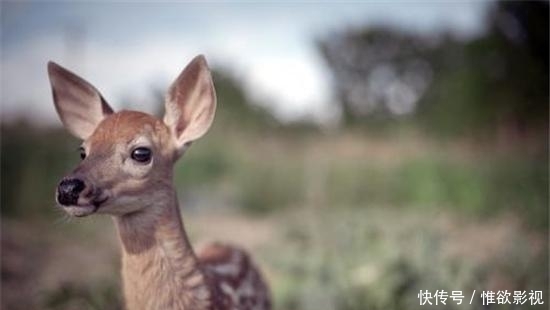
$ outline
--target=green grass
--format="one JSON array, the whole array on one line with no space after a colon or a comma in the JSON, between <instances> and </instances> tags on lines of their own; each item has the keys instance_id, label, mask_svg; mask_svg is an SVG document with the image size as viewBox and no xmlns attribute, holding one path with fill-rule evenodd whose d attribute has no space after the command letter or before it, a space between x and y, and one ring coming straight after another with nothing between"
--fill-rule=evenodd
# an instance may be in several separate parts
<instances>
[{"instance_id":1,"label":"green grass","mask_svg":"<svg viewBox=\"0 0 550 310\"><path fill-rule=\"evenodd\" d=\"M307 205L299 209L288 209L270 222L277 231L276 238L262 245L253 252L254 258L261 266L269 281L273 295L275 310L309 310L416 309L421 310L417 295L420 290L444 291L461 290L468 301L473 291L492 290L502 289L515 290L541 290L546 293L548 286L548 244L533 242L533 232L524 229L510 218L498 218L483 220L474 220L449 211L435 212L427 210L374 208L366 209L321 207L317 205ZM62 283L53 289L41 292L39 303L41 309L58 310L81 309L122 309L118 274L105 274L92 281L81 279ZM66 228L75 230L67 240L78 244L78 237L84 241L92 235L95 241L100 232L87 232L94 224L88 221L85 226L73 224ZM459 306L450 304L444 309L484 309L478 297L471 306L466 302ZM545 304L532 309L546 309ZM46 231L42 238L51 239ZM511 307L498 307L498 309L514 309ZM188 223L193 223L191 215Z\"/></svg>"},{"instance_id":2,"label":"green grass","mask_svg":"<svg viewBox=\"0 0 550 310\"><path fill-rule=\"evenodd\" d=\"M175 179L178 187L186 190L205 189L214 196L223 192L232 200L227 204L239 206L248 213L264 214L303 204L315 194L318 203L328 206L351 206L362 208L372 205L384 205L394 207L413 207L421 209L446 208L481 217L503 212L515 212L525 219L530 226L541 228L548 228L548 160L511 154L488 153L457 160L450 151L437 146L414 155L401 154L392 162L368 158L345 158L331 150L326 137L315 134L297 138L290 135L270 135L267 142L258 137L233 131L222 133L216 131L191 147L176 167ZM2 214L12 216L52 214L53 194L57 181L79 161L75 148L79 143L60 130L37 130L23 122L3 127L2 152ZM324 143L322 147L316 147L318 141Z\"/></svg>"},{"instance_id":3,"label":"green grass","mask_svg":"<svg viewBox=\"0 0 550 310\"><path fill-rule=\"evenodd\" d=\"M55 290L47 293L43 297L44 309L50 310L68 310L72 309L93 310L119 310L123 309L119 286L113 280L106 280L99 283L85 284L78 285L73 283L66 283Z\"/></svg>"},{"instance_id":4,"label":"green grass","mask_svg":"<svg viewBox=\"0 0 550 310\"><path fill-rule=\"evenodd\" d=\"M420 290L447 290L462 290L469 300L473 291L488 290L496 279L506 279L500 285L510 290L546 290L548 286L547 261L547 246L535 255L529 245L529 235L503 223L496 225L493 220L489 225L510 227L510 234L515 236L511 243L496 240L498 251L489 255L486 260L478 258L474 255L449 255L460 239L452 236L456 229L440 225L442 217L431 212L391 211L381 209L336 211L325 209L313 209L308 212L294 217L284 229L287 233L282 246L266 254L277 275L273 282L278 309L426 309L420 305L417 295ZM448 305L445 309L483 309L479 299L471 305L466 302L459 306ZM469 228L487 224L482 222L476 224L470 223L461 233L465 233ZM489 231L478 234L478 238L491 238ZM471 251L485 250L471 246ZM454 215L447 213L445 217Z\"/></svg>"},{"instance_id":5,"label":"green grass","mask_svg":"<svg viewBox=\"0 0 550 310\"><path fill-rule=\"evenodd\" d=\"M266 245L257 253L270 271L276 309L327 309L344 310L367 309L426 309L418 305L418 290L462 290L466 293L487 288L495 279L516 289L548 291L548 243L541 245L543 251L535 253L532 235L548 235L548 161L521 153L501 154L495 151L455 154L456 148L449 148L430 142L425 136L411 142L389 136L378 142L365 135L348 136L344 133L327 136L313 133L295 137L291 132L260 134L239 131L214 131L203 140L194 144L176 167L174 179L185 195L217 197L222 207L237 206L236 212L283 219L276 228L282 238ZM53 211L53 192L58 180L78 162L77 141L58 129L37 130L25 123L10 126L2 125L1 192L2 216L24 222L31 218L43 218L49 221L60 216ZM68 283L43 294L41 304L45 309L120 309L119 287L109 274L106 281L81 284ZM456 241L452 229L435 220L441 215L458 219L449 221L458 227L464 224L464 243L474 243L479 239L490 239L499 234L485 228L504 229L493 222L507 216L520 219L522 225L511 228L513 232L505 243L498 239L497 254L485 261L474 258L490 250L483 247L471 248L465 257L446 254ZM415 150L409 153L398 147L402 143L411 143ZM463 305L444 309L482 309L478 306Z\"/></svg>"},{"instance_id":6,"label":"green grass","mask_svg":"<svg viewBox=\"0 0 550 310\"><path fill-rule=\"evenodd\" d=\"M10 126L2 125L1 154L1 169L2 173L1 192L2 215L13 216L30 216L35 215L42 216L49 213L53 214L54 198L55 189L60 179L78 163L79 159L77 149L79 142L60 129L43 129L35 128L23 120Z\"/></svg>"}]
</instances>

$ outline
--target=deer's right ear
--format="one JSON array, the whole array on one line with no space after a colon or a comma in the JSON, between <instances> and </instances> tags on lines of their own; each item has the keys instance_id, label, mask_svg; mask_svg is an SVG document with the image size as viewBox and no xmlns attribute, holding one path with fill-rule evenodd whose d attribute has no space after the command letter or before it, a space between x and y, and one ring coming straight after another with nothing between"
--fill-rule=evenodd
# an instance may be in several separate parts
<instances>
[{"instance_id":1,"label":"deer's right ear","mask_svg":"<svg viewBox=\"0 0 550 310\"><path fill-rule=\"evenodd\" d=\"M211 74L204 56L199 55L190 62L170 87L166 96L164 122L170 128L175 139L179 155L182 154L190 143L204 135L212 124L216 108L216 96Z\"/></svg>"},{"instance_id":2,"label":"deer's right ear","mask_svg":"<svg viewBox=\"0 0 550 310\"><path fill-rule=\"evenodd\" d=\"M113 113L112 109L106 102L98 91L88 82L53 62L48 62L48 72L50 81L52 88L53 98L56 110L63 124L68 131L75 136L83 140L89 137L93 132L99 123L108 115Z\"/></svg>"}]
</instances>

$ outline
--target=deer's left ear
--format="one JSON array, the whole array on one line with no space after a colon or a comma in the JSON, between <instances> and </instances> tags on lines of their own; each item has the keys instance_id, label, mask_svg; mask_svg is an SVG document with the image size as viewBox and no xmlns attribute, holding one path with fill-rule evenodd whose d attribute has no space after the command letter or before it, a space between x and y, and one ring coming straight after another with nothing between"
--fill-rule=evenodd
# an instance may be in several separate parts
<instances>
[{"instance_id":1,"label":"deer's left ear","mask_svg":"<svg viewBox=\"0 0 550 310\"><path fill-rule=\"evenodd\" d=\"M191 142L199 138L207 132L213 121L216 108L216 96L211 74L204 56L200 55L192 60L170 87L166 96L164 122L170 129L176 140L176 144L179 154L183 153L187 145Z\"/></svg>"}]
</instances>

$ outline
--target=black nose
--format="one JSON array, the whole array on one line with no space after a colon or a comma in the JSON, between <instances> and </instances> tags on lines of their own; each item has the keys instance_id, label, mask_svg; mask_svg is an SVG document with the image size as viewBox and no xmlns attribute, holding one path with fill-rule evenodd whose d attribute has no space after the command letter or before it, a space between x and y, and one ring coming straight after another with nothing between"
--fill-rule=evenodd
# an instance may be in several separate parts
<instances>
[{"instance_id":1,"label":"black nose","mask_svg":"<svg viewBox=\"0 0 550 310\"><path fill-rule=\"evenodd\" d=\"M59 203L66 206L78 204L77 203L80 193L84 190L85 186L84 182L82 180L75 178L67 179L62 180L58 187L57 192L57 199Z\"/></svg>"}]
</instances>

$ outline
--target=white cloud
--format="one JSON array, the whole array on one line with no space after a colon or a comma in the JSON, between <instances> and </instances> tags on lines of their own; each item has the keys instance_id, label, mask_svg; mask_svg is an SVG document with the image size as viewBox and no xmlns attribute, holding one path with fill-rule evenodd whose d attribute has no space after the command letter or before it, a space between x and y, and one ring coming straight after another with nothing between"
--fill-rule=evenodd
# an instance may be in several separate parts
<instances>
[{"instance_id":1,"label":"white cloud","mask_svg":"<svg viewBox=\"0 0 550 310\"><path fill-rule=\"evenodd\" d=\"M81 58L64 50L65 45L59 36L33 39L21 44L16 51L12 50L2 55L2 90L1 99L4 104L4 113L9 114L25 111L32 118L49 122L56 121L46 71L46 62L51 59L57 62L86 79L99 89L107 100L116 108L130 108L154 111L156 107L151 106L151 86L167 88L169 84L195 55L203 53L209 56L211 64L237 69L249 94L260 102L268 102L275 113L284 119L291 119L314 112L319 114L328 98L328 86L314 57L305 53L286 53L274 48L270 53L268 46L262 46L265 42L256 40L236 31L230 31L234 36L217 41L221 36L200 41L181 38L177 42L168 37L144 38L141 42L128 45L104 45L91 41L85 43Z\"/></svg>"},{"instance_id":2,"label":"white cloud","mask_svg":"<svg viewBox=\"0 0 550 310\"><path fill-rule=\"evenodd\" d=\"M51 94L47 77L46 64L50 57L63 54L60 48L60 38L54 37L45 39L42 38L34 40L32 44L20 44L16 47L16 51L9 53L3 52L1 59L1 92L2 112L4 116L9 116L17 114L21 114L39 121L43 120L47 122L52 121L56 115L51 101Z\"/></svg>"},{"instance_id":3,"label":"white cloud","mask_svg":"<svg viewBox=\"0 0 550 310\"><path fill-rule=\"evenodd\" d=\"M9 47L1 46L1 98L4 116L21 112L40 120L56 122L46 71L46 62L51 59L67 67L94 84L116 108L129 107L151 111L157 109L146 102L150 99L150 86L166 87L194 55L201 53L206 54L212 66L221 65L237 72L252 97L268 104L282 119L291 119L305 115L331 119L336 112L330 104L331 96L328 75L315 52L312 42L314 35L348 25L387 21L407 26L435 29L437 23L465 29L465 24L472 25L478 16L480 6L470 3L447 5L385 4L376 2L368 4L221 4L127 5L121 4L53 5L31 7L30 14L23 10L9 25L11 42ZM80 49L69 48L64 40L75 20L81 22L84 35ZM458 9L462 14L456 17ZM20 22L28 20L34 23Z\"/></svg>"}]
</instances>

